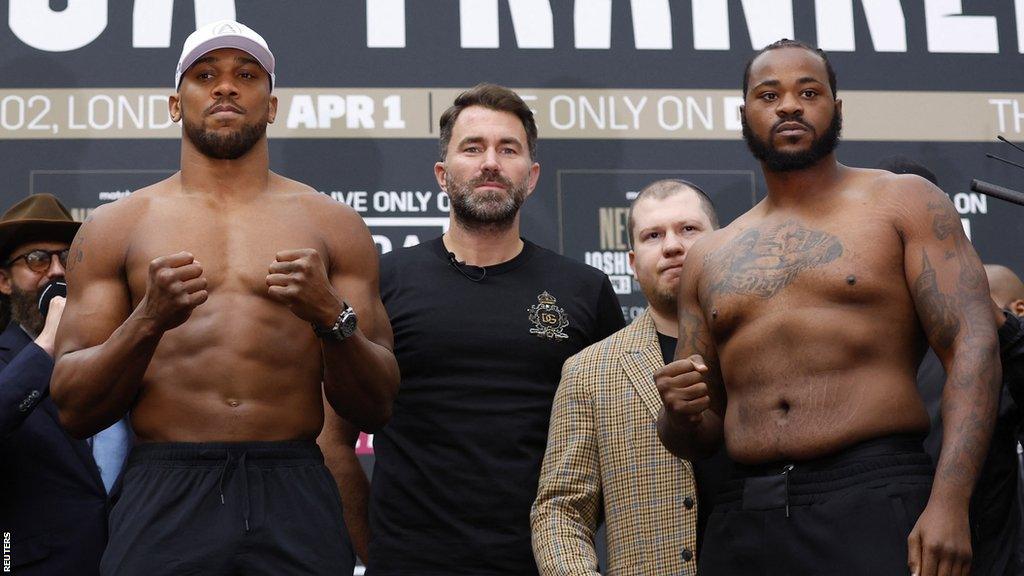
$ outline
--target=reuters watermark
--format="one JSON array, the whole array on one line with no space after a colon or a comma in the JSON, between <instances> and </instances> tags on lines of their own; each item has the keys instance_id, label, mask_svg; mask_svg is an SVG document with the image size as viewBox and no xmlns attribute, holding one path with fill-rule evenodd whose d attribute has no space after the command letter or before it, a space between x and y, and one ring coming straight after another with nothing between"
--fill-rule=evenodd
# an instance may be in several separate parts
<instances>
[{"instance_id":1,"label":"reuters watermark","mask_svg":"<svg viewBox=\"0 0 1024 576\"><path fill-rule=\"evenodd\" d=\"M12 565L11 556L11 532L3 532L3 573L10 573Z\"/></svg>"}]
</instances>

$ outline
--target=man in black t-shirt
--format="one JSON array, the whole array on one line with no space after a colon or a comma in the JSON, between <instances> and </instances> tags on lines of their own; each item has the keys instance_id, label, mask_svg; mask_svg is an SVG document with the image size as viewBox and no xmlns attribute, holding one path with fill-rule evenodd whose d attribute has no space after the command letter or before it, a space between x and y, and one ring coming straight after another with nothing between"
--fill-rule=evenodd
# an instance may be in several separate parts
<instances>
[{"instance_id":1,"label":"man in black t-shirt","mask_svg":"<svg viewBox=\"0 0 1024 576\"><path fill-rule=\"evenodd\" d=\"M519 208L538 182L539 166L535 161L537 131L530 108L512 91L495 85L480 85L460 95L440 119L441 159L435 166L436 180L452 199L449 230L440 238L384 255L381 265L382 297L391 319L402 380L390 423L375 436L375 459L369 512L371 536L367 575L525 575L538 573L531 550L529 518L546 441L551 406L564 359L624 326L621 308L606 276L598 270L553 253L519 237Z\"/></svg>"},{"instance_id":2,"label":"man in black t-shirt","mask_svg":"<svg viewBox=\"0 0 1024 576\"><path fill-rule=\"evenodd\" d=\"M677 297L681 267L692 244L719 225L708 195L691 183L675 180L660 180L644 188L630 207L628 228L631 242L630 263L650 306L628 327L572 357L565 365L551 416L551 430L531 519L535 556L544 575L594 574L599 568L594 536L602 517L607 527L608 562L601 572L606 575L693 575L696 571L700 532L712 506L715 491L729 477L724 451L714 459L691 463L672 456L657 439L656 420L662 404L652 374L673 359L678 334Z\"/></svg>"}]
</instances>

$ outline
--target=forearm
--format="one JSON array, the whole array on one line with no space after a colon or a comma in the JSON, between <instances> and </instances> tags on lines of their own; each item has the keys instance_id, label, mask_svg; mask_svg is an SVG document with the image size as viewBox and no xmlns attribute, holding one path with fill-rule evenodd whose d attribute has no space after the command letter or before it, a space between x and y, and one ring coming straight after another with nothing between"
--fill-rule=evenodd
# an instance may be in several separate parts
<instances>
[{"instance_id":1,"label":"forearm","mask_svg":"<svg viewBox=\"0 0 1024 576\"><path fill-rule=\"evenodd\" d=\"M342 417L357 425L362 431L371 432L383 426L390 418L392 403L397 394L399 382L399 369L393 353L386 348L368 339L358 330L353 336L341 342L324 340L322 344L325 368L324 373L324 393L333 409Z\"/></svg>"},{"instance_id":2,"label":"forearm","mask_svg":"<svg viewBox=\"0 0 1024 576\"><path fill-rule=\"evenodd\" d=\"M595 536L597 529L597 515L585 494L574 493L573 488L563 485L545 488L543 480L542 486L531 515L532 541L535 556L540 574L547 576L598 576L598 559L595 544Z\"/></svg>"},{"instance_id":3,"label":"forearm","mask_svg":"<svg viewBox=\"0 0 1024 576\"><path fill-rule=\"evenodd\" d=\"M329 446L322 442L321 447L325 457L325 462L337 485L341 498L346 526L355 551L365 565L368 561L368 548L370 536L367 505L369 489L369 484L353 448L345 445L333 445Z\"/></svg>"},{"instance_id":4,"label":"forearm","mask_svg":"<svg viewBox=\"0 0 1024 576\"><path fill-rule=\"evenodd\" d=\"M723 424L721 418L711 410L704 410L699 424L683 426L675 425L662 407L657 422L657 431L660 440L667 450L674 455L685 460L693 461L706 458L714 454L724 440Z\"/></svg>"},{"instance_id":5,"label":"forearm","mask_svg":"<svg viewBox=\"0 0 1024 576\"><path fill-rule=\"evenodd\" d=\"M71 435L81 438L91 436L116 422L128 411L142 383L143 378L162 335L151 322L133 313L103 344L63 354L56 363L51 384L51 396L59 410L61 423Z\"/></svg>"},{"instance_id":6,"label":"forearm","mask_svg":"<svg viewBox=\"0 0 1024 576\"><path fill-rule=\"evenodd\" d=\"M992 342L976 342L959 347L964 351L955 355L944 387L942 399L943 441L931 497L966 505L969 501L972 490L985 460L998 406L998 397L1001 384L1001 369L997 345L993 338Z\"/></svg>"}]
</instances>

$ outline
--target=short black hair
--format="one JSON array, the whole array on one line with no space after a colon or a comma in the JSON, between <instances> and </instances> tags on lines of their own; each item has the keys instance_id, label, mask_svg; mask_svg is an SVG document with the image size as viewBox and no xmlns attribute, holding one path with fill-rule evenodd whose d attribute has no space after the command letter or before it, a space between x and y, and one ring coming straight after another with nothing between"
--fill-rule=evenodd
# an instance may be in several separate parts
<instances>
[{"instance_id":1,"label":"short black hair","mask_svg":"<svg viewBox=\"0 0 1024 576\"><path fill-rule=\"evenodd\" d=\"M538 132L533 112L520 96L510 89L499 85L487 83L481 83L457 96L452 106L445 110L440 119L440 158L442 162L446 159L447 149L451 139L454 126L458 117L463 110L472 106L479 106L492 110L511 113L519 118L523 125L527 138L527 145L531 160L536 158Z\"/></svg>"},{"instance_id":2,"label":"short black hair","mask_svg":"<svg viewBox=\"0 0 1024 576\"><path fill-rule=\"evenodd\" d=\"M821 49L801 41L788 39L783 38L765 47L759 51L752 57L748 61L744 70L742 85L742 89L743 97L746 98L748 90L749 75L753 62L759 57L768 51L785 48L799 48L812 52L818 56L823 60L827 72L829 85L834 99L837 97L837 81L835 72L830 62L826 53Z\"/></svg>"},{"instance_id":3,"label":"short black hair","mask_svg":"<svg viewBox=\"0 0 1024 576\"><path fill-rule=\"evenodd\" d=\"M698 197L702 210L708 218L711 224L712 230L716 230L720 227L716 209L713 202L705 191L695 184L689 181L681 179L663 179L651 183L642 189L630 205L627 222L629 239L631 248L635 243L634 238L634 229L635 225L634 214L635 206L643 199L663 199L676 194L691 191Z\"/></svg>"},{"instance_id":4,"label":"short black hair","mask_svg":"<svg viewBox=\"0 0 1024 576\"><path fill-rule=\"evenodd\" d=\"M902 155L894 155L885 158L878 163L876 168L888 171L897 174L913 174L924 178L937 186L939 185L937 177L930 169L910 158Z\"/></svg>"}]
</instances>

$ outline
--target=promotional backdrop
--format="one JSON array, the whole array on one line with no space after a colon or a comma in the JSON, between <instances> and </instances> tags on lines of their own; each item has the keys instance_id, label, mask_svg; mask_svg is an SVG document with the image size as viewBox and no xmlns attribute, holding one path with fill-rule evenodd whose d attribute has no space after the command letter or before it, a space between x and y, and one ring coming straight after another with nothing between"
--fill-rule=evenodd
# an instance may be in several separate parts
<instances>
[{"instance_id":1,"label":"promotional backdrop","mask_svg":"<svg viewBox=\"0 0 1024 576\"><path fill-rule=\"evenodd\" d=\"M997 135L1024 141L1024 0L373 0L280 2L272 0L7 0L7 26L0 29L0 202L5 208L30 193L55 193L82 219L89 210L172 174L178 167L180 127L170 122L166 110L182 41L198 24L233 17L264 35L277 58L279 114L271 129L271 169L306 183L361 212L382 252L440 235L447 223L448 202L434 181L439 116L459 91L484 80L513 87L534 107L540 132L541 183L524 208L523 234L535 242L602 269L610 276L628 317L634 317L644 304L626 263L625 209L636 192L655 178L679 177L694 181L710 192L726 224L765 196L763 178L740 137L741 75L752 52L782 37L801 39L828 50L836 72L845 115L844 140L837 155L844 164L870 167L891 154L907 155L930 167L953 200L982 259L1024 271L1022 208L969 192L971 177L1020 188L1024 171L984 157L989 152L1024 163L1024 154L994 140ZM372 440L363 438L359 450L370 453Z\"/></svg>"}]
</instances>

